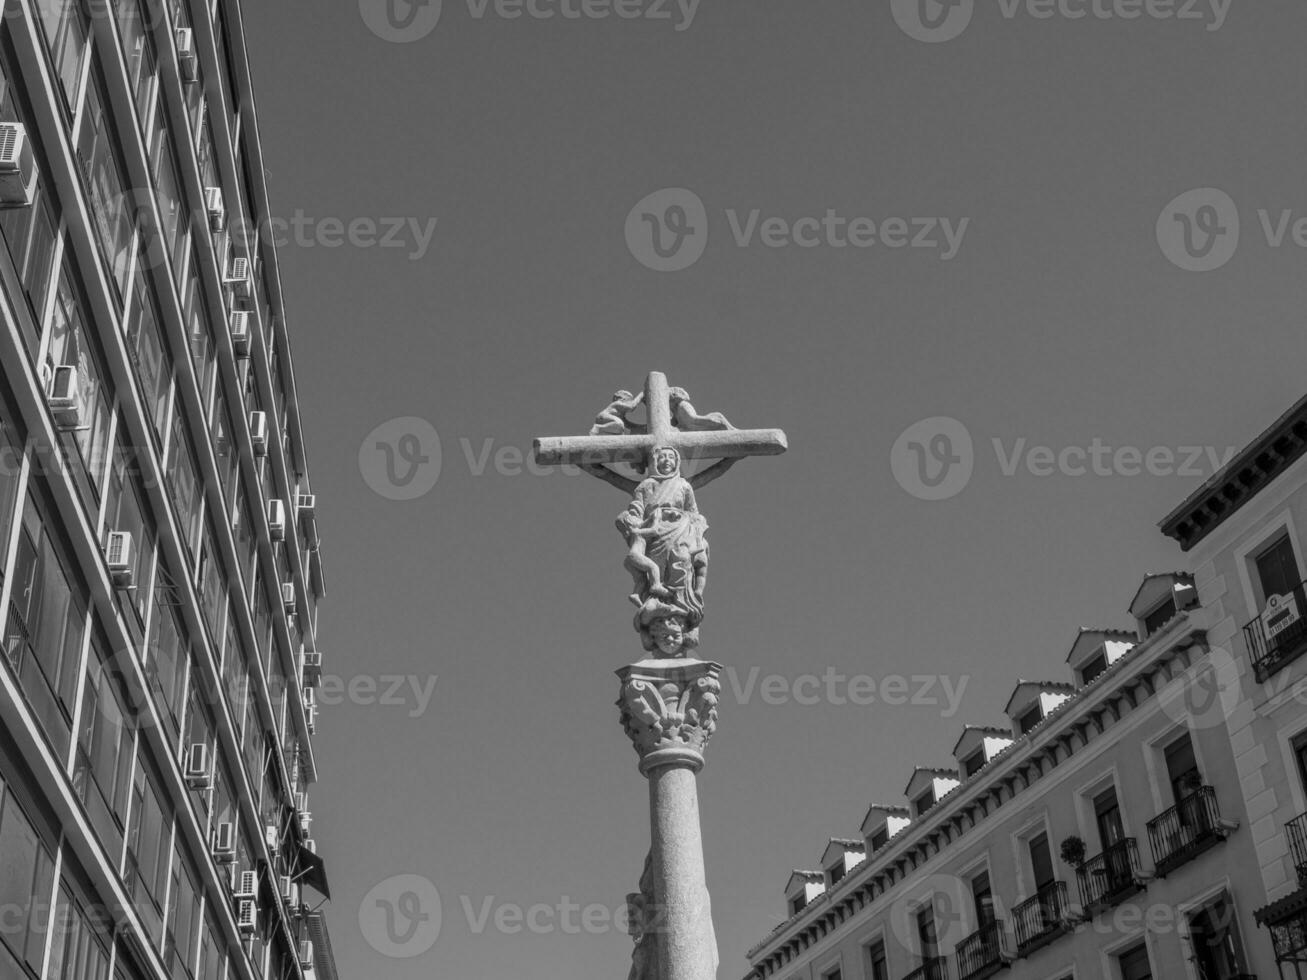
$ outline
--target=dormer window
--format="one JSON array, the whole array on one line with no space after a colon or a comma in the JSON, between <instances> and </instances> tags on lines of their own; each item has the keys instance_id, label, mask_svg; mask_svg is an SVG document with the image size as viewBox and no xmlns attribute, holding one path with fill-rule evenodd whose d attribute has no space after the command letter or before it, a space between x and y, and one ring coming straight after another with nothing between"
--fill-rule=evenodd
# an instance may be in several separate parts
<instances>
[{"instance_id":1,"label":"dormer window","mask_svg":"<svg viewBox=\"0 0 1307 980\"><path fill-rule=\"evenodd\" d=\"M1148 637L1164 626L1174 618L1177 612L1176 604L1173 597L1169 597L1144 617L1143 622L1144 636Z\"/></svg>"},{"instance_id":2,"label":"dormer window","mask_svg":"<svg viewBox=\"0 0 1307 980\"><path fill-rule=\"evenodd\" d=\"M935 795L932 789L922 794L913 801L913 810L916 817L920 818L933 807L936 802Z\"/></svg>"},{"instance_id":3,"label":"dormer window","mask_svg":"<svg viewBox=\"0 0 1307 980\"><path fill-rule=\"evenodd\" d=\"M791 916L796 915L804 909L808 903L806 895L802 894L790 899L789 904L789 912Z\"/></svg>"},{"instance_id":4,"label":"dormer window","mask_svg":"<svg viewBox=\"0 0 1307 980\"><path fill-rule=\"evenodd\" d=\"M845 864L842 860L826 869L827 876L831 886L835 885L845 876L846 872Z\"/></svg>"},{"instance_id":5,"label":"dormer window","mask_svg":"<svg viewBox=\"0 0 1307 980\"><path fill-rule=\"evenodd\" d=\"M889 835L887 827L882 827L872 835L869 842L872 852L878 851L888 843Z\"/></svg>"},{"instance_id":6,"label":"dormer window","mask_svg":"<svg viewBox=\"0 0 1307 980\"><path fill-rule=\"evenodd\" d=\"M1043 718L1043 714L1041 705L1037 703L1021 715L1018 723L1020 732L1023 735L1027 734L1042 722Z\"/></svg>"},{"instance_id":7,"label":"dormer window","mask_svg":"<svg viewBox=\"0 0 1307 980\"><path fill-rule=\"evenodd\" d=\"M1085 663L1079 671L1081 685L1087 684L1106 671L1108 665L1105 652L1101 652Z\"/></svg>"},{"instance_id":8,"label":"dormer window","mask_svg":"<svg viewBox=\"0 0 1307 980\"><path fill-rule=\"evenodd\" d=\"M983 746L961 761L964 777L969 778L981 770L985 765L987 760Z\"/></svg>"}]
</instances>

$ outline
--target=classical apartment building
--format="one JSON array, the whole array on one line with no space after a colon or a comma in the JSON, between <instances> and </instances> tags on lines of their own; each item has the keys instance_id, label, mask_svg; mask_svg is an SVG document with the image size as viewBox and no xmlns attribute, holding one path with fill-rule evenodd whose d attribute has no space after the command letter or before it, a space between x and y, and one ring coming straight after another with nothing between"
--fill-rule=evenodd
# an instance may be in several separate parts
<instances>
[{"instance_id":1,"label":"classical apartment building","mask_svg":"<svg viewBox=\"0 0 1307 980\"><path fill-rule=\"evenodd\" d=\"M1307 599L1302 582L1307 564L1298 526L1307 527L1307 404L1304 398L1163 521L1162 530L1179 543L1194 571L1146 576L1129 605L1133 629L1079 629L1070 647L1061 679L1017 681L1001 724L964 726L947 766L915 769L900 798L870 805L857 837L830 839L816 868L792 873L785 891L789 917L749 952L753 980L980 980L1000 972L1011 980L1226 980L1307 976L1307 656Z\"/></svg>"},{"instance_id":2,"label":"classical apartment building","mask_svg":"<svg viewBox=\"0 0 1307 980\"><path fill-rule=\"evenodd\" d=\"M240 7L236 0L6 0L0 32L0 638L0 978L52 980L250 980L335 976L321 907L328 885L312 836L309 786L316 780L314 691L321 669L316 620L324 584L277 262L268 238L250 232L270 216Z\"/></svg>"}]
</instances>

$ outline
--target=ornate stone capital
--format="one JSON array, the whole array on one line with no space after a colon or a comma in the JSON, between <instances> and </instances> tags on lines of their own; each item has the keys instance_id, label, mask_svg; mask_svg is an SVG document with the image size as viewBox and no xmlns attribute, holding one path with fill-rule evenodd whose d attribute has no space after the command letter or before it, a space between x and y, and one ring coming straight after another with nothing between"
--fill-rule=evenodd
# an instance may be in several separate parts
<instances>
[{"instance_id":1,"label":"ornate stone capital","mask_svg":"<svg viewBox=\"0 0 1307 980\"><path fill-rule=\"evenodd\" d=\"M681 765L697 771L704 766L703 752L715 728L722 666L716 663L683 658L644 661L617 670L622 687L618 701L623 726L640 758L640 771L645 774L660 766Z\"/></svg>"}]
</instances>

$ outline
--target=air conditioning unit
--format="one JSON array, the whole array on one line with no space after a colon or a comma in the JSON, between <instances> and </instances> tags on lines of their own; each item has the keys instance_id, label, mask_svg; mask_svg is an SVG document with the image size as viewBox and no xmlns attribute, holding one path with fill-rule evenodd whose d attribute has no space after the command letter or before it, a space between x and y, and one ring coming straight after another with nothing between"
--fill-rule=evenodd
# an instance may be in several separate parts
<instances>
[{"instance_id":1,"label":"air conditioning unit","mask_svg":"<svg viewBox=\"0 0 1307 980\"><path fill-rule=\"evenodd\" d=\"M235 860L235 825L231 822L220 822L215 829L213 843L213 856L215 861L220 864L228 864Z\"/></svg>"},{"instance_id":2,"label":"air conditioning unit","mask_svg":"<svg viewBox=\"0 0 1307 980\"><path fill-rule=\"evenodd\" d=\"M273 541L283 541L285 536L285 506L283 501L279 499L274 499L267 502L267 518L271 537Z\"/></svg>"},{"instance_id":3,"label":"air conditioning unit","mask_svg":"<svg viewBox=\"0 0 1307 980\"><path fill-rule=\"evenodd\" d=\"M304 940L299 943L298 954L299 962L302 970L308 972L313 970L314 960L314 947L312 941L308 940Z\"/></svg>"},{"instance_id":4,"label":"air conditioning unit","mask_svg":"<svg viewBox=\"0 0 1307 980\"><path fill-rule=\"evenodd\" d=\"M198 79L198 63L194 45L194 37L193 30L189 28L180 28L176 30L175 39L177 51L179 75L183 83L195 83Z\"/></svg>"},{"instance_id":5,"label":"air conditioning unit","mask_svg":"<svg viewBox=\"0 0 1307 980\"><path fill-rule=\"evenodd\" d=\"M35 188L38 173L33 149L23 123L7 122L0 124L0 204L19 206L30 206L34 198Z\"/></svg>"},{"instance_id":6,"label":"air conditioning unit","mask_svg":"<svg viewBox=\"0 0 1307 980\"><path fill-rule=\"evenodd\" d=\"M251 936L255 933L257 924L257 906L253 900L243 900L238 904L237 923L239 932L244 936Z\"/></svg>"},{"instance_id":7,"label":"air conditioning unit","mask_svg":"<svg viewBox=\"0 0 1307 980\"><path fill-rule=\"evenodd\" d=\"M218 187L206 187L204 193L205 204L211 230L216 233L224 229L226 221L226 211L222 189Z\"/></svg>"},{"instance_id":8,"label":"air conditioning unit","mask_svg":"<svg viewBox=\"0 0 1307 980\"><path fill-rule=\"evenodd\" d=\"M57 428L64 430L78 429L82 427L80 395L81 381L80 372L76 365L60 365L53 368L47 386L47 402Z\"/></svg>"},{"instance_id":9,"label":"air conditioning unit","mask_svg":"<svg viewBox=\"0 0 1307 980\"><path fill-rule=\"evenodd\" d=\"M252 445L256 455L264 455L267 450L267 436L268 430L267 413L262 411L252 411L249 416L249 425Z\"/></svg>"},{"instance_id":10,"label":"air conditioning unit","mask_svg":"<svg viewBox=\"0 0 1307 980\"><path fill-rule=\"evenodd\" d=\"M303 684L308 688L316 687L320 681L322 669L322 652L305 651L304 655L303 668Z\"/></svg>"},{"instance_id":11,"label":"air conditioning unit","mask_svg":"<svg viewBox=\"0 0 1307 980\"><path fill-rule=\"evenodd\" d=\"M208 746L203 743L195 743L190 746L187 752L185 760L185 779L189 787L193 789L207 789L211 783L211 778L209 766Z\"/></svg>"},{"instance_id":12,"label":"air conditioning unit","mask_svg":"<svg viewBox=\"0 0 1307 980\"><path fill-rule=\"evenodd\" d=\"M133 548L133 538L130 532L113 531L109 533L106 545L106 561L111 581L117 589L131 589L134 585Z\"/></svg>"},{"instance_id":13,"label":"air conditioning unit","mask_svg":"<svg viewBox=\"0 0 1307 980\"><path fill-rule=\"evenodd\" d=\"M232 258L225 279L225 284L232 288L235 295L243 299L249 299L252 294L252 280L249 260L242 257Z\"/></svg>"},{"instance_id":14,"label":"air conditioning unit","mask_svg":"<svg viewBox=\"0 0 1307 980\"><path fill-rule=\"evenodd\" d=\"M295 586L293 581L282 583L281 590L282 602L287 611L291 611L295 608L297 599Z\"/></svg>"},{"instance_id":15,"label":"air conditioning unit","mask_svg":"<svg viewBox=\"0 0 1307 980\"><path fill-rule=\"evenodd\" d=\"M237 900L253 900L257 895L257 875L255 871L241 871L236 875L233 894Z\"/></svg>"},{"instance_id":16,"label":"air conditioning unit","mask_svg":"<svg viewBox=\"0 0 1307 980\"><path fill-rule=\"evenodd\" d=\"M267 825L265 828L265 843L269 850L275 853L280 847L280 834L276 825Z\"/></svg>"},{"instance_id":17,"label":"air conditioning unit","mask_svg":"<svg viewBox=\"0 0 1307 980\"><path fill-rule=\"evenodd\" d=\"M250 313L246 311L234 311L229 317L229 336L236 356L245 357L249 355L251 341L249 327Z\"/></svg>"}]
</instances>

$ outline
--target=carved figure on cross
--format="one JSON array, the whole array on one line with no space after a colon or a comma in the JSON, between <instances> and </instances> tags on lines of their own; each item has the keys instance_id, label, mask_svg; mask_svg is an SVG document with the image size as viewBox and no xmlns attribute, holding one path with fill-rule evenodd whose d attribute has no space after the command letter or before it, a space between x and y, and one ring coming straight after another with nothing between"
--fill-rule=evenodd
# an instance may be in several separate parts
<instances>
[{"instance_id":1,"label":"carved figure on cross","mask_svg":"<svg viewBox=\"0 0 1307 980\"><path fill-rule=\"evenodd\" d=\"M632 495L631 501L616 521L628 546L624 564L635 580L630 599L638 607L634 624L645 650L666 658L684 657L697 646L708 560L707 523L699 511L694 492L718 478L743 457L782 454L787 448L785 433L777 429L736 430L721 412L699 414L683 388L669 388L664 374L651 371L639 396L621 389L597 416L589 436L535 439L534 454L540 464L572 464ZM681 472L682 462L687 459L715 460L709 466L687 478ZM612 467L627 464L646 474L643 480L632 479ZM643 403L648 419L643 425L627 418Z\"/></svg>"}]
</instances>

